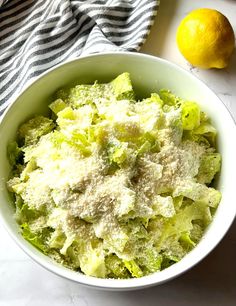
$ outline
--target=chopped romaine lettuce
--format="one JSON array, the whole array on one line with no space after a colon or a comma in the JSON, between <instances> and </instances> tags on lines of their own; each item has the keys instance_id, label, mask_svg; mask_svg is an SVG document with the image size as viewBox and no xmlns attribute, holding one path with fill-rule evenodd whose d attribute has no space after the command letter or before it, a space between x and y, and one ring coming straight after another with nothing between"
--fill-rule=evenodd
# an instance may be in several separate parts
<instances>
[{"instance_id":1,"label":"chopped romaine lettuce","mask_svg":"<svg viewBox=\"0 0 236 306\"><path fill-rule=\"evenodd\" d=\"M22 236L34 246L40 250L42 252L46 254L48 251L48 247L46 243L47 234L40 233L40 234L32 232L28 224L27 223L23 223L21 226L22 232Z\"/></svg>"},{"instance_id":2,"label":"chopped romaine lettuce","mask_svg":"<svg viewBox=\"0 0 236 306\"><path fill-rule=\"evenodd\" d=\"M49 107L56 115L58 113L67 107L66 103L61 99L58 99L56 100L52 103L49 105Z\"/></svg>"},{"instance_id":3,"label":"chopped romaine lettuce","mask_svg":"<svg viewBox=\"0 0 236 306\"><path fill-rule=\"evenodd\" d=\"M143 276L143 273L141 269L137 263L133 260L129 261L124 260L125 267L126 267L132 276L137 278Z\"/></svg>"},{"instance_id":4,"label":"chopped romaine lettuce","mask_svg":"<svg viewBox=\"0 0 236 306\"><path fill-rule=\"evenodd\" d=\"M192 130L199 127L200 123L200 108L196 103L188 101L185 101L181 103L182 117L182 125L184 130Z\"/></svg>"},{"instance_id":5,"label":"chopped romaine lettuce","mask_svg":"<svg viewBox=\"0 0 236 306\"><path fill-rule=\"evenodd\" d=\"M133 90L129 73L125 72L114 79L111 83L113 91L114 91L115 97L118 100L128 99L129 100L134 99L134 94Z\"/></svg>"},{"instance_id":6,"label":"chopped romaine lettuce","mask_svg":"<svg viewBox=\"0 0 236 306\"><path fill-rule=\"evenodd\" d=\"M52 120L48 118L42 116L38 116L32 119L20 126L18 133L18 136L21 142L22 140L26 146L33 144L38 141L41 136L46 134L52 131L55 126Z\"/></svg>"},{"instance_id":7,"label":"chopped romaine lettuce","mask_svg":"<svg viewBox=\"0 0 236 306\"><path fill-rule=\"evenodd\" d=\"M80 84L72 88L62 89L58 91L56 100L49 105L51 118L37 116L27 121L20 126L15 142L11 143L8 148L9 161L12 167L12 175L7 184L8 190L13 193L15 201L15 218L21 228L22 236L42 252L66 267L94 277L123 279L133 277L140 277L162 270L179 261L200 241L221 199L221 193L213 187L215 175L221 170L221 155L216 152L216 131L207 115L201 111L197 103L184 100L176 96L168 90L161 90L142 100L136 100L129 73L125 72L107 84Z\"/></svg>"},{"instance_id":8,"label":"chopped romaine lettuce","mask_svg":"<svg viewBox=\"0 0 236 306\"><path fill-rule=\"evenodd\" d=\"M211 183L216 174L216 173L220 171L221 163L221 155L218 153L207 153L202 156L200 165L197 177L197 181L200 183L205 184L203 183L207 184Z\"/></svg>"},{"instance_id":9,"label":"chopped romaine lettuce","mask_svg":"<svg viewBox=\"0 0 236 306\"><path fill-rule=\"evenodd\" d=\"M123 279L131 277L123 261L117 256L113 254L109 254L111 255L106 256L105 261L107 273L110 276L108 277L114 278Z\"/></svg>"},{"instance_id":10,"label":"chopped romaine lettuce","mask_svg":"<svg viewBox=\"0 0 236 306\"><path fill-rule=\"evenodd\" d=\"M203 184L192 182L186 181L188 182L183 182L177 187L173 193L174 196L179 196L181 195L190 199L196 202L202 202L209 206L210 207L214 207L215 209L218 205L221 199L221 193L217 190L213 189L215 188L208 187Z\"/></svg>"},{"instance_id":11,"label":"chopped romaine lettuce","mask_svg":"<svg viewBox=\"0 0 236 306\"><path fill-rule=\"evenodd\" d=\"M16 141L12 141L14 142L11 142L8 146L7 150L9 161L12 166L14 166L21 161L20 160L20 159L22 155L22 149L20 148L19 147Z\"/></svg>"},{"instance_id":12,"label":"chopped romaine lettuce","mask_svg":"<svg viewBox=\"0 0 236 306\"><path fill-rule=\"evenodd\" d=\"M181 99L173 94L172 92L166 89L161 89L159 93L160 95L160 97L165 105L172 106L176 106L180 103Z\"/></svg>"}]
</instances>

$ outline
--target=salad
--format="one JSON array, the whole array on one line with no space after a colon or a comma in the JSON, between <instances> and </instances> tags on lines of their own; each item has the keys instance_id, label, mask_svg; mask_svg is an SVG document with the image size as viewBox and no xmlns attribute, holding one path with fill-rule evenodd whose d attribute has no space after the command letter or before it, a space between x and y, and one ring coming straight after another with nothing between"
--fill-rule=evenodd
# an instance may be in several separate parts
<instances>
[{"instance_id":1,"label":"salad","mask_svg":"<svg viewBox=\"0 0 236 306\"><path fill-rule=\"evenodd\" d=\"M12 173L7 185L14 198L16 211L15 217L20 226L23 237L42 252L65 267L99 278L125 278L140 277L162 270L179 261L198 243L210 222L221 199L221 193L212 187L216 173L220 171L221 163L221 155L216 152L216 131L207 115L201 110L197 103L179 98L169 91L164 89L141 100L137 100L131 82L130 75L125 72L107 84L78 85L73 88L59 90L54 101L49 105L50 116L35 116L20 126L17 135L16 141L9 144L8 153L12 169Z\"/></svg>"}]
</instances>

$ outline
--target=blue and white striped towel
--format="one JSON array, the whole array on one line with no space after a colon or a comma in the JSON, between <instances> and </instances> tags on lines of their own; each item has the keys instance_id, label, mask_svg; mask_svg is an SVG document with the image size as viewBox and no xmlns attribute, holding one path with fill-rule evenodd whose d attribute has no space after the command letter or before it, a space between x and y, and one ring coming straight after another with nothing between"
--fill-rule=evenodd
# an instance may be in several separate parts
<instances>
[{"instance_id":1,"label":"blue and white striped towel","mask_svg":"<svg viewBox=\"0 0 236 306\"><path fill-rule=\"evenodd\" d=\"M11 100L22 91L25 85L43 72L57 64L69 59L92 53L110 51L136 51L143 44L155 17L159 1L154 0L44 0L0 0L0 114L4 110Z\"/></svg>"}]
</instances>

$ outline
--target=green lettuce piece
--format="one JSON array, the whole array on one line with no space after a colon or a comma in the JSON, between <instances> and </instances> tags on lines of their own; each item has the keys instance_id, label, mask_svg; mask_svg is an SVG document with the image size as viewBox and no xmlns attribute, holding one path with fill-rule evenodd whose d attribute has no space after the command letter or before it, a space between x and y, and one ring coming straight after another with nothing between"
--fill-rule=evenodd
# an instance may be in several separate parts
<instances>
[{"instance_id":1,"label":"green lettuce piece","mask_svg":"<svg viewBox=\"0 0 236 306\"><path fill-rule=\"evenodd\" d=\"M199 127L200 123L200 108L195 102L185 101L181 103L182 117L182 125L184 130L192 130Z\"/></svg>"},{"instance_id":2,"label":"green lettuce piece","mask_svg":"<svg viewBox=\"0 0 236 306\"><path fill-rule=\"evenodd\" d=\"M119 165L122 165L127 159L129 155L130 151L128 148L128 143L124 142L120 142L116 143L112 143L108 145L108 157L111 164L113 162Z\"/></svg>"},{"instance_id":3,"label":"green lettuce piece","mask_svg":"<svg viewBox=\"0 0 236 306\"><path fill-rule=\"evenodd\" d=\"M33 159L34 159L39 167L44 168L46 164L53 167L56 161L58 161L62 159L69 154L69 155L73 155L81 153L82 155L87 156L91 154L90 146L85 145L86 140L83 133L79 134L79 133L74 136L75 142L59 131L56 130L44 136L40 139L39 143L35 146L29 146L23 149L24 153L24 159L25 163Z\"/></svg>"},{"instance_id":4,"label":"green lettuce piece","mask_svg":"<svg viewBox=\"0 0 236 306\"><path fill-rule=\"evenodd\" d=\"M185 130L184 132L183 130L183 136L182 140L184 141L188 140L198 143L200 145L204 146L206 148L210 148L211 146L210 142L208 140L205 136L201 135L194 134L193 131L194 130L189 131Z\"/></svg>"},{"instance_id":5,"label":"green lettuce piece","mask_svg":"<svg viewBox=\"0 0 236 306\"><path fill-rule=\"evenodd\" d=\"M200 124L204 123L205 122L209 122L209 117L205 112L201 111L200 114Z\"/></svg>"},{"instance_id":6,"label":"green lettuce piece","mask_svg":"<svg viewBox=\"0 0 236 306\"><path fill-rule=\"evenodd\" d=\"M160 151L160 145L158 139L158 137L149 132L146 132L133 143L137 146L137 153L138 155L142 155L145 153L150 152L155 153Z\"/></svg>"},{"instance_id":7,"label":"green lettuce piece","mask_svg":"<svg viewBox=\"0 0 236 306\"><path fill-rule=\"evenodd\" d=\"M200 203L194 203L190 206L187 206L166 223L166 227L163 231L163 235L166 237L171 235L175 235L179 236L183 234L184 233L189 233L193 226L192 225L192 221L198 219L203 219L204 217L204 212L205 206Z\"/></svg>"},{"instance_id":8,"label":"green lettuce piece","mask_svg":"<svg viewBox=\"0 0 236 306\"><path fill-rule=\"evenodd\" d=\"M72 142L72 143L81 144L85 146L89 146L91 144L88 139L88 131L91 136L91 129L95 129L91 127L95 113L94 109L91 106L87 105L81 107L77 109L72 109L71 107L67 107L57 113L58 117L56 121L59 127L59 131L64 134L66 138Z\"/></svg>"},{"instance_id":9,"label":"green lettuce piece","mask_svg":"<svg viewBox=\"0 0 236 306\"><path fill-rule=\"evenodd\" d=\"M30 208L27 204L23 203L22 199L21 197L17 195L15 205L16 203L16 208L15 217L18 223L20 224L24 223L28 223L34 220L35 220L44 214L44 213L45 212Z\"/></svg>"},{"instance_id":10,"label":"green lettuce piece","mask_svg":"<svg viewBox=\"0 0 236 306\"><path fill-rule=\"evenodd\" d=\"M87 136L84 132L80 131L82 132L77 131L79 132L74 132L71 138L71 139L74 143L75 140L76 143L80 143L81 145L88 146L90 145L90 141L89 143Z\"/></svg>"},{"instance_id":11,"label":"green lettuce piece","mask_svg":"<svg viewBox=\"0 0 236 306\"><path fill-rule=\"evenodd\" d=\"M67 106L57 113L58 117L57 122L60 127L63 127L62 122L65 124L66 124L66 122L70 123L68 122L70 121L61 121L64 119L71 120L75 120L76 118L76 114L75 110L71 109L73 108L69 106Z\"/></svg>"},{"instance_id":12,"label":"green lettuce piece","mask_svg":"<svg viewBox=\"0 0 236 306\"><path fill-rule=\"evenodd\" d=\"M48 244L50 248L62 249L65 244L66 239L66 235L65 234L62 230L61 228L56 228L54 232L52 232L52 233L49 240L48 239Z\"/></svg>"},{"instance_id":13,"label":"green lettuce piece","mask_svg":"<svg viewBox=\"0 0 236 306\"><path fill-rule=\"evenodd\" d=\"M76 109L82 107L80 106L92 105L94 106L101 101L105 99L109 100L114 97L114 94L110 83L104 84L98 84L96 81L93 85L88 84L84 84L86 85L80 84L75 86L75 87L64 90L61 90L57 92L57 97L62 99L65 103L71 106Z\"/></svg>"},{"instance_id":14,"label":"green lettuce piece","mask_svg":"<svg viewBox=\"0 0 236 306\"><path fill-rule=\"evenodd\" d=\"M17 142L15 141L14 141L10 143L9 144L7 148L7 152L9 161L12 166L14 166L20 162L23 155L22 154L22 149L20 148L19 147Z\"/></svg>"},{"instance_id":15,"label":"green lettuce piece","mask_svg":"<svg viewBox=\"0 0 236 306\"><path fill-rule=\"evenodd\" d=\"M193 182L186 182L178 186L173 193L173 197L181 195L190 199L197 202L202 202L211 207L216 208L220 202L221 200L221 193L217 190L213 188L205 186L205 185Z\"/></svg>"},{"instance_id":16,"label":"green lettuce piece","mask_svg":"<svg viewBox=\"0 0 236 306\"><path fill-rule=\"evenodd\" d=\"M205 137L212 146L215 146L217 132L215 128L208 122L203 122L196 128L192 131L193 134L199 136L197 137L201 136Z\"/></svg>"},{"instance_id":17,"label":"green lettuce piece","mask_svg":"<svg viewBox=\"0 0 236 306\"><path fill-rule=\"evenodd\" d=\"M78 150L85 156L89 156L91 153L91 145L92 145L89 141L87 134L82 130L77 130L70 134L69 137L66 134L65 137L65 142L72 147L75 147L77 151Z\"/></svg>"},{"instance_id":18,"label":"green lettuce piece","mask_svg":"<svg viewBox=\"0 0 236 306\"><path fill-rule=\"evenodd\" d=\"M204 224L203 226L202 222L199 223L201 224L195 223L200 221L202 220L196 220L198 221L193 221L193 227L191 231L190 232L190 236L191 242L192 240L195 244L199 242L203 235L204 231Z\"/></svg>"},{"instance_id":19,"label":"green lettuce piece","mask_svg":"<svg viewBox=\"0 0 236 306\"><path fill-rule=\"evenodd\" d=\"M119 257L114 254L111 254L107 256L106 255L105 262L107 273L111 278L125 279L130 277L130 274L127 269L124 263Z\"/></svg>"},{"instance_id":20,"label":"green lettuce piece","mask_svg":"<svg viewBox=\"0 0 236 306\"><path fill-rule=\"evenodd\" d=\"M25 181L29 179L29 174L37 168L37 166L36 162L34 158L30 159L28 163L26 165L20 176L20 179L23 181Z\"/></svg>"},{"instance_id":21,"label":"green lettuce piece","mask_svg":"<svg viewBox=\"0 0 236 306\"><path fill-rule=\"evenodd\" d=\"M127 241L123 250L119 252L119 251L116 252L117 256L119 256L123 260L128 262L132 262L134 260L138 266L140 266L141 271L142 269L138 259L142 257L142 251L146 249L149 245L148 240L150 238L147 231L144 226L140 223L140 225L134 226L133 227L129 233L129 238ZM129 269L126 264L127 269L130 271L130 269ZM134 218L134 224L136 220Z\"/></svg>"},{"instance_id":22,"label":"green lettuce piece","mask_svg":"<svg viewBox=\"0 0 236 306\"><path fill-rule=\"evenodd\" d=\"M60 253L66 256L68 248L71 246L75 239L75 235L71 234L67 235L66 234L66 238L63 245L64 246L60 249Z\"/></svg>"},{"instance_id":23,"label":"green lettuce piece","mask_svg":"<svg viewBox=\"0 0 236 306\"><path fill-rule=\"evenodd\" d=\"M14 178L8 181L7 186L9 191L13 192L17 195L21 195L25 190L26 186L26 183L22 182L19 177L14 177Z\"/></svg>"},{"instance_id":24,"label":"green lettuce piece","mask_svg":"<svg viewBox=\"0 0 236 306\"><path fill-rule=\"evenodd\" d=\"M202 122L199 126L192 131L194 132L192 133L201 135L211 133L215 136L217 132L215 128L208 122L204 122L203 123Z\"/></svg>"},{"instance_id":25,"label":"green lettuce piece","mask_svg":"<svg viewBox=\"0 0 236 306\"><path fill-rule=\"evenodd\" d=\"M64 255L65 258L67 258L68 264L74 269L80 268L81 271L87 275L104 278L106 274L105 257L103 248L100 240L93 236L89 226L87 223L81 220L78 220L77 229L77 234L67 228L64 235L62 230L58 230L56 234L52 234L50 240L49 238L49 243L53 243L58 248L60 248L60 253ZM54 228L58 229L58 223L61 217L55 215L49 222ZM79 235L80 228L84 228L84 229ZM60 223L64 226L65 221ZM66 218L66 216L62 216L62 218ZM86 232L88 235L87 237L85 234Z\"/></svg>"},{"instance_id":26,"label":"green lettuce piece","mask_svg":"<svg viewBox=\"0 0 236 306\"><path fill-rule=\"evenodd\" d=\"M181 99L173 94L172 92L166 89L162 89L159 91L159 95L164 104L170 106L178 106L181 101Z\"/></svg>"},{"instance_id":27,"label":"green lettuce piece","mask_svg":"<svg viewBox=\"0 0 236 306\"><path fill-rule=\"evenodd\" d=\"M43 238L43 234L39 234L32 232L28 224L27 223L23 223L21 226L22 234L23 237L34 246L38 249L45 254L47 254L48 250L48 247L44 239Z\"/></svg>"},{"instance_id":28,"label":"green lettuce piece","mask_svg":"<svg viewBox=\"0 0 236 306\"><path fill-rule=\"evenodd\" d=\"M121 74L112 81L111 84L113 90L115 95L115 97L117 100L121 100L126 99L130 100L134 99L134 93L131 82L130 76L128 72L126 72Z\"/></svg>"},{"instance_id":29,"label":"green lettuce piece","mask_svg":"<svg viewBox=\"0 0 236 306\"><path fill-rule=\"evenodd\" d=\"M171 255L164 254L163 257L163 259L161 265L161 270L163 270L169 267L179 261L179 258L175 256Z\"/></svg>"},{"instance_id":30,"label":"green lettuce piece","mask_svg":"<svg viewBox=\"0 0 236 306\"><path fill-rule=\"evenodd\" d=\"M162 215L163 217L170 218L174 216L175 214L175 209L172 197L171 196L163 197L159 195L155 197L153 201L154 201L152 208L157 215Z\"/></svg>"},{"instance_id":31,"label":"green lettuce piece","mask_svg":"<svg viewBox=\"0 0 236 306\"><path fill-rule=\"evenodd\" d=\"M157 93L151 93L151 96L142 100L141 102L144 102L146 104L152 104L153 102L157 104L159 104L157 105L161 108L162 107L164 103L163 101Z\"/></svg>"},{"instance_id":32,"label":"green lettuce piece","mask_svg":"<svg viewBox=\"0 0 236 306\"><path fill-rule=\"evenodd\" d=\"M124 251L126 245L129 239L128 235L122 229L118 229L117 232L113 232L107 233L101 236L97 234L97 237L102 238L104 242L104 248L108 249L109 251L113 253L120 254Z\"/></svg>"},{"instance_id":33,"label":"green lettuce piece","mask_svg":"<svg viewBox=\"0 0 236 306\"><path fill-rule=\"evenodd\" d=\"M140 240L148 239L148 235L145 225L147 226L147 218L136 218L134 219L130 219L127 221L126 222L126 228L128 232L128 236L130 240L134 238L135 239L142 239Z\"/></svg>"},{"instance_id":34,"label":"green lettuce piece","mask_svg":"<svg viewBox=\"0 0 236 306\"><path fill-rule=\"evenodd\" d=\"M47 134L52 131L55 126L53 121L50 119L43 116L38 116L36 117L31 119L25 123L21 125L18 132L18 136L20 140L24 142L25 146L29 145L34 144L38 141L41 136Z\"/></svg>"},{"instance_id":35,"label":"green lettuce piece","mask_svg":"<svg viewBox=\"0 0 236 306\"><path fill-rule=\"evenodd\" d=\"M106 274L106 269L104 253L102 249L102 247L95 248L88 246L90 247L86 247L85 251L79 256L80 264L80 269L87 275L103 278L105 278Z\"/></svg>"},{"instance_id":36,"label":"green lettuce piece","mask_svg":"<svg viewBox=\"0 0 236 306\"><path fill-rule=\"evenodd\" d=\"M150 142L149 141L145 141L140 147L137 152L139 156L140 155L143 155L145 153L150 152L152 146Z\"/></svg>"},{"instance_id":37,"label":"green lettuce piece","mask_svg":"<svg viewBox=\"0 0 236 306\"><path fill-rule=\"evenodd\" d=\"M79 245L76 240L70 245L72 246L68 247L66 254L67 254L66 258L70 265L73 269L76 269L80 268L80 256L81 254Z\"/></svg>"},{"instance_id":38,"label":"green lettuce piece","mask_svg":"<svg viewBox=\"0 0 236 306\"><path fill-rule=\"evenodd\" d=\"M16 193L15 198L15 208L16 208L14 216L17 223L20 224L27 222L28 222L28 218L25 217L25 213L23 208L22 210L24 204L22 198L18 195Z\"/></svg>"},{"instance_id":39,"label":"green lettuce piece","mask_svg":"<svg viewBox=\"0 0 236 306\"><path fill-rule=\"evenodd\" d=\"M160 237L157 237L155 244L159 252L164 252L165 255L174 255L178 260L182 258L184 254L186 254L193 246L194 240L192 243L191 233L193 226L193 222L196 220L201 220L205 227L210 221L211 216L207 217L210 213L209 208L203 203L198 202L197 204L196 202L191 205L186 207L181 210L173 217L168 220L166 220L162 228Z\"/></svg>"},{"instance_id":40,"label":"green lettuce piece","mask_svg":"<svg viewBox=\"0 0 236 306\"><path fill-rule=\"evenodd\" d=\"M141 101L136 102L133 106L133 111L135 115L134 118L138 118L138 125L139 125L141 129L143 134L148 133L157 132L158 128L160 128L161 125L163 121L163 112L161 108L162 106L161 102L162 102L158 95L156 95L156 97L153 93L150 98L145 99Z\"/></svg>"},{"instance_id":41,"label":"green lettuce piece","mask_svg":"<svg viewBox=\"0 0 236 306\"><path fill-rule=\"evenodd\" d=\"M176 213L177 212L181 210L183 202L183 198L184 198L183 196L179 196L177 197L173 197L173 202Z\"/></svg>"},{"instance_id":42,"label":"green lettuce piece","mask_svg":"<svg viewBox=\"0 0 236 306\"><path fill-rule=\"evenodd\" d=\"M110 154L109 158L111 162L114 162L118 164L122 164L127 158L127 153L124 147L119 147L115 148L113 152Z\"/></svg>"},{"instance_id":43,"label":"green lettuce piece","mask_svg":"<svg viewBox=\"0 0 236 306\"><path fill-rule=\"evenodd\" d=\"M35 209L43 209L43 207L53 205L53 200L51 195L51 191L48 185L45 181L45 177L41 169L36 169L30 173L30 177L29 178L26 182L22 182L16 183L17 184L11 186L12 190L17 194L20 195L23 200L30 208Z\"/></svg>"},{"instance_id":44,"label":"green lettuce piece","mask_svg":"<svg viewBox=\"0 0 236 306\"><path fill-rule=\"evenodd\" d=\"M199 183L204 184L210 184L217 172L219 172L221 167L221 155L218 153L205 153L201 158L200 165L197 177L196 178Z\"/></svg>"},{"instance_id":45,"label":"green lettuce piece","mask_svg":"<svg viewBox=\"0 0 236 306\"><path fill-rule=\"evenodd\" d=\"M125 260L123 261L125 266L133 277L138 278L143 276L143 273L141 269L138 264L137 264L135 260L127 261Z\"/></svg>"},{"instance_id":46,"label":"green lettuce piece","mask_svg":"<svg viewBox=\"0 0 236 306\"><path fill-rule=\"evenodd\" d=\"M187 249L191 250L196 244L191 238L191 233L185 232L186 233L182 233L179 239L180 243L184 245L182 246L186 247L184 248Z\"/></svg>"},{"instance_id":47,"label":"green lettuce piece","mask_svg":"<svg viewBox=\"0 0 236 306\"><path fill-rule=\"evenodd\" d=\"M153 273L160 270L163 258L157 251L156 248L152 247L148 247L150 248L146 248L140 255L140 257L138 257L138 262L139 264L142 268L142 270L146 270L146 272L145 274Z\"/></svg>"},{"instance_id":48,"label":"green lettuce piece","mask_svg":"<svg viewBox=\"0 0 236 306\"><path fill-rule=\"evenodd\" d=\"M18 188L15 186L19 186L17 185L21 184L21 180L18 176L14 176L14 177L8 180L7 185L8 190L13 193L16 193L15 189Z\"/></svg>"},{"instance_id":49,"label":"green lettuce piece","mask_svg":"<svg viewBox=\"0 0 236 306\"><path fill-rule=\"evenodd\" d=\"M67 107L67 105L62 99L58 99L56 100L49 105L49 107L52 111L52 112L56 114L61 111Z\"/></svg>"},{"instance_id":50,"label":"green lettuce piece","mask_svg":"<svg viewBox=\"0 0 236 306\"><path fill-rule=\"evenodd\" d=\"M112 123L114 130L114 135L119 141L124 142L136 143L142 135L142 132L138 123L134 122L135 123L125 122L112 122Z\"/></svg>"}]
</instances>

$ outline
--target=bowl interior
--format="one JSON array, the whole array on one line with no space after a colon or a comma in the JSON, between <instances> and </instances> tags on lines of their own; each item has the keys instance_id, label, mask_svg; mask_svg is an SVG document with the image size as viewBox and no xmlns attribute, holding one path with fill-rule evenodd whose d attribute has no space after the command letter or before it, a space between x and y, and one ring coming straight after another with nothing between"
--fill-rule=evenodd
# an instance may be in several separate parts
<instances>
[{"instance_id":1,"label":"bowl interior","mask_svg":"<svg viewBox=\"0 0 236 306\"><path fill-rule=\"evenodd\" d=\"M234 157L236 150L236 138L233 136L236 130L233 119L223 104L209 88L189 73L178 67L166 61L147 55L127 53L114 53L94 55L71 61L59 66L43 75L23 92L4 114L0 126L1 143L0 158L0 216L8 231L16 241L28 254L45 267L63 276L81 283L101 288L120 289L124 290L143 287L163 282L185 271L195 264L208 254L223 237L233 220L236 212L236 206L232 204L236 167ZM130 72L135 91L139 97L143 97L162 88L166 88L183 98L198 102L203 110L210 116L214 125L218 131L218 149L223 157L222 170L216 187L222 192L222 200L212 222L203 238L196 248L178 263L163 271L140 279L120 280L103 280L83 275L60 266L39 252L20 236L18 227L13 217L13 206L6 188L6 182L9 176L10 167L7 158L7 144L15 138L16 132L20 124L35 114L46 114L48 110L47 105L52 101L52 97L59 88L77 84L92 83L96 80L103 82L109 81L119 74L126 71Z\"/></svg>"}]
</instances>

